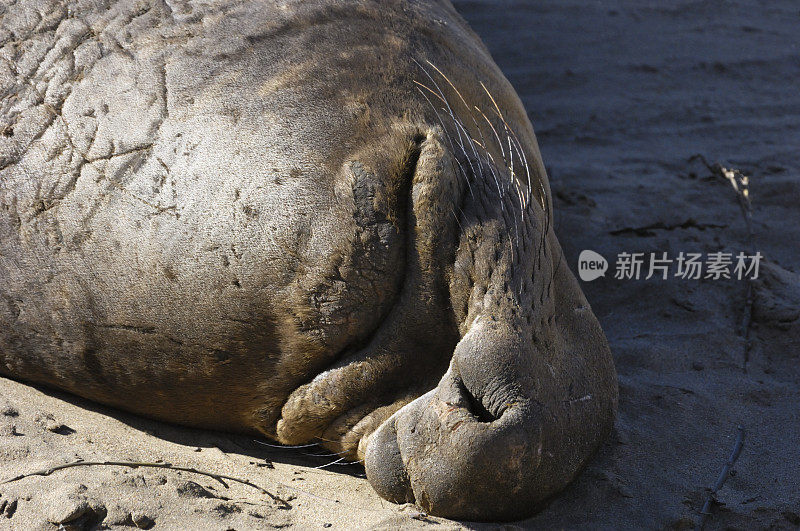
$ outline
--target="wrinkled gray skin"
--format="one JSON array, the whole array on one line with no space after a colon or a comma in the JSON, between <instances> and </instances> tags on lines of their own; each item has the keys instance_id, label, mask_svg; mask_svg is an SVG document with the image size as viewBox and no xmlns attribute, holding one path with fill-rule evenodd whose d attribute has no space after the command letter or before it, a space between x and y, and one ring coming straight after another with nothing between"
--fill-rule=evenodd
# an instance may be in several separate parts
<instances>
[{"instance_id":1,"label":"wrinkled gray skin","mask_svg":"<svg viewBox=\"0 0 800 531\"><path fill-rule=\"evenodd\" d=\"M288 445L316 441L352 459L364 459L369 482L387 500L416 502L432 514L465 519L511 519L525 516L572 480L611 429L617 397L615 373L606 340L574 277L565 265L550 223L549 190L533 131L518 98L481 43L447 1L133 2L20 0L0 10L0 374L53 386L97 401L162 420L209 428L260 433Z\"/></svg>"}]
</instances>

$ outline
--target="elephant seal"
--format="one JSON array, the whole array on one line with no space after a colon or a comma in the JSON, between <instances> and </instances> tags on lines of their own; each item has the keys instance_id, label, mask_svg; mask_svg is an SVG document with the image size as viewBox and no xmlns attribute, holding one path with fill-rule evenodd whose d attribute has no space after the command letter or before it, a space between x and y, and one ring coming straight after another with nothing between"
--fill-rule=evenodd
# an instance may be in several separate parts
<instances>
[{"instance_id":1,"label":"elephant seal","mask_svg":"<svg viewBox=\"0 0 800 531\"><path fill-rule=\"evenodd\" d=\"M432 514L461 519L508 520L526 516L575 477L611 429L617 400L616 376L606 338L562 255L553 231L549 189L534 133L519 99L478 38L446 0L98 1L29 0L4 7L0 24L0 374L49 386L149 417L192 426L262 434L285 445L316 441L352 460L364 460L368 480L380 495L395 502L415 502Z\"/></svg>"}]
</instances>

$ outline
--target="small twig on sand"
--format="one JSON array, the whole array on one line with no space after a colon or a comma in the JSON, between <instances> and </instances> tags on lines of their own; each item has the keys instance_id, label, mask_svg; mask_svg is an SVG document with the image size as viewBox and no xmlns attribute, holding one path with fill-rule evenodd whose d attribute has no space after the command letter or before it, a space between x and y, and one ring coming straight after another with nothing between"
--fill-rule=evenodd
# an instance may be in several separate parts
<instances>
[{"instance_id":1,"label":"small twig on sand","mask_svg":"<svg viewBox=\"0 0 800 531\"><path fill-rule=\"evenodd\" d=\"M253 488L268 496L274 501L287 509L292 508L288 502L273 494L261 487L247 480L225 475L200 470L193 468L176 466L169 463L158 463L127 461L87 461L79 460L72 462L63 464L21 475L0 482L0 484L5 484L17 481L28 477L37 476L48 476L53 473L60 470L76 467L87 466L119 466L133 468L159 468L187 472L205 476L212 478L220 482L223 486L228 487L224 480L227 480L245 485Z\"/></svg>"},{"instance_id":2,"label":"small twig on sand","mask_svg":"<svg viewBox=\"0 0 800 531\"><path fill-rule=\"evenodd\" d=\"M710 164L702 154L696 154L689 158L689 161L700 160L712 174L728 182L736 193L739 204L747 228L747 250L750 256L755 255L754 240L754 233L752 220L753 216L752 205L750 198L749 188L750 178L737 169L726 168L719 163ZM744 338L742 371L746 372L751 348L750 331L753 302L753 287L752 278L748 276L746 280L746 288L745 305L738 333Z\"/></svg>"},{"instance_id":3,"label":"small twig on sand","mask_svg":"<svg viewBox=\"0 0 800 531\"><path fill-rule=\"evenodd\" d=\"M707 519L711 514L710 510L712 505L716 500L716 494L722 487L729 476L734 474L732 469L740 454L743 446L745 435L745 430L742 425L737 426L738 432L737 439L731 454L724 466L714 486L709 491L706 499L701 511L701 518L696 528L696 531L702 531Z\"/></svg>"}]
</instances>

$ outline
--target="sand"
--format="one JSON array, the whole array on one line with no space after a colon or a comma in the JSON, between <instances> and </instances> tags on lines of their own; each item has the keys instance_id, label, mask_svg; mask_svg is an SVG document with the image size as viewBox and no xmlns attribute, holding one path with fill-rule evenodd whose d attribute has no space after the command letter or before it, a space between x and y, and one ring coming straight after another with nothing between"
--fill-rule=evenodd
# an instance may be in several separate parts
<instances>
[{"instance_id":1,"label":"sand","mask_svg":"<svg viewBox=\"0 0 800 531\"><path fill-rule=\"evenodd\" d=\"M797 528L800 524L800 246L800 89L800 51L797 38L800 10L792 1L560 2L455 2L520 94L534 124L553 187L557 232L572 270L582 249L598 251L612 263L606 276L582 285L609 338L619 375L620 407L614 433L579 479L535 517L508 527L586 529L693 528L704 500L735 443L738 424L747 431L735 472L720 490L706 529ZM250 438L170 426L112 410L61 393L0 379L0 479L75 460L164 462L250 480L287 502L288 508L251 486L175 470L92 465L0 485L0 528L27 530L69 528L140 526L161 529L379 528L494 529L499 526L429 518L412 506L395 506L375 496L357 465L328 464L335 459L314 448L287 450L267 447ZM746 227L733 187L690 156L697 154L750 176L754 248L764 255L759 278L752 282L752 305L748 305L746 280L613 279L614 262L619 253L740 252L750 249ZM748 333L740 328L750 307Z\"/></svg>"}]
</instances>

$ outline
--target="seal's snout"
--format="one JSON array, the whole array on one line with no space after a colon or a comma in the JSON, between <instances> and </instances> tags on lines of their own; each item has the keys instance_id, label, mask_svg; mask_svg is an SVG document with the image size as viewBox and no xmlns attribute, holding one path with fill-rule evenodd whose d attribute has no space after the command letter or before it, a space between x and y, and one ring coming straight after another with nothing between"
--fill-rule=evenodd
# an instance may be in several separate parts
<instances>
[{"instance_id":1,"label":"seal's snout","mask_svg":"<svg viewBox=\"0 0 800 531\"><path fill-rule=\"evenodd\" d=\"M396 503L415 502L432 514L464 519L508 519L525 514L538 499L542 485L532 482L540 463L537 447L542 408L531 401L530 380L508 366L513 360L529 356L517 333L503 326L483 328L478 324L458 345L449 369L436 388L399 411L376 431L368 445L365 463L368 479L379 494ZM507 493L501 498L496 495L500 492Z\"/></svg>"},{"instance_id":2,"label":"seal's snout","mask_svg":"<svg viewBox=\"0 0 800 531\"><path fill-rule=\"evenodd\" d=\"M523 336L502 325L466 336L458 346L448 371L435 389L399 410L374 433L367 447L365 465L369 481L380 495L396 503L415 502L431 514L459 519L480 520L510 520L524 518L572 480L610 429L614 409L602 394L589 400L570 402L558 368L547 366L548 355L526 345Z\"/></svg>"},{"instance_id":3,"label":"seal's snout","mask_svg":"<svg viewBox=\"0 0 800 531\"><path fill-rule=\"evenodd\" d=\"M545 304L502 290L503 282L480 289L480 304L472 308L473 318L455 349L448 369L435 389L400 409L377 429L368 442L365 463L368 479L379 494L397 503L415 502L431 514L467 520L510 520L528 517L550 497L570 483L610 431L616 406L617 389L608 345L575 280L562 261L538 271L538 283L552 284L552 295ZM553 251L557 245L553 237L548 243Z\"/></svg>"}]
</instances>

